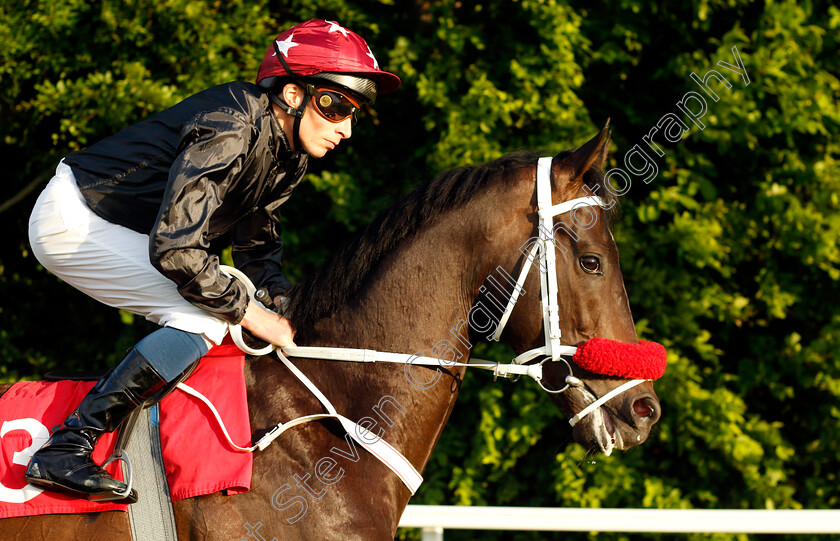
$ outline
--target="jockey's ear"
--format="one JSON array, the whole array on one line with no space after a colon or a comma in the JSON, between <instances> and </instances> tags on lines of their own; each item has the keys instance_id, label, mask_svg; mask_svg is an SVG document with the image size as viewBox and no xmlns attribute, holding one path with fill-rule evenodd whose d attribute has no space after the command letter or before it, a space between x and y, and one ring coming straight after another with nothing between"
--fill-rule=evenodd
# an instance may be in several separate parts
<instances>
[{"instance_id":1,"label":"jockey's ear","mask_svg":"<svg viewBox=\"0 0 840 541\"><path fill-rule=\"evenodd\" d=\"M572 180L579 178L589 170L594 165L603 168L607 156L610 139L609 120L608 118L605 125L599 133L594 137L577 149L571 154L562 159L560 165L569 168L573 173Z\"/></svg>"}]
</instances>

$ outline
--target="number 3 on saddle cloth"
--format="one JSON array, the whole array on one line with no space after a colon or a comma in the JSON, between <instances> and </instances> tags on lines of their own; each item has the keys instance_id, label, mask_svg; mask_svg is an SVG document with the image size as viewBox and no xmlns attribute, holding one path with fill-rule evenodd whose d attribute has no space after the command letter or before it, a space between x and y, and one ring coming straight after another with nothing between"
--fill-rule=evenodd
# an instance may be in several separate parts
<instances>
[{"instance_id":1,"label":"number 3 on saddle cloth","mask_svg":"<svg viewBox=\"0 0 840 541\"><path fill-rule=\"evenodd\" d=\"M47 439L52 428L62 423L95 383L91 381L46 381L18 382L0 397L0 518L50 514L96 512L127 509L127 505L111 502L93 502L60 492L46 491L27 484L23 476L30 457ZM235 451L231 447L209 408L195 398L177 390L160 402L160 440L166 477L172 501L222 491L231 494L243 493L250 488L252 469L252 454ZM251 440L244 376L244 353L231 342L227 341L209 351L185 383L210 399L220 413L234 442L246 443ZM95 461L100 465L110 456L117 438L116 432L101 436L93 455ZM120 461L115 461L105 467L114 478L124 480ZM193 451L198 448L203 450L199 458Z\"/></svg>"}]
</instances>

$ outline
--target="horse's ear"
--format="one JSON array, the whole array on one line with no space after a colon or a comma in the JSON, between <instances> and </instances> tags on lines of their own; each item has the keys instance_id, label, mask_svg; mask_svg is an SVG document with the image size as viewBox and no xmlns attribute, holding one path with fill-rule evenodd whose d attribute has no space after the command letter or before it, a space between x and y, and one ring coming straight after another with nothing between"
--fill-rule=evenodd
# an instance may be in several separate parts
<instances>
[{"instance_id":1,"label":"horse's ear","mask_svg":"<svg viewBox=\"0 0 840 541\"><path fill-rule=\"evenodd\" d=\"M562 159L560 163L561 167L569 167L573 173L572 180L579 178L591 168L593 164L603 168L606 159L610 140L609 117L605 125L597 135L577 149L571 154Z\"/></svg>"}]
</instances>

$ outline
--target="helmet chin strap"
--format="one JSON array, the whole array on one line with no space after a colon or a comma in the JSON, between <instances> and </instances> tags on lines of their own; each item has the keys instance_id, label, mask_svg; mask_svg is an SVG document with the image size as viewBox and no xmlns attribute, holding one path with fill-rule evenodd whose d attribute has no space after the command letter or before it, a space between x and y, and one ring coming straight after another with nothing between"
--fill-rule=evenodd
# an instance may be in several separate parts
<instances>
[{"instance_id":1,"label":"helmet chin strap","mask_svg":"<svg viewBox=\"0 0 840 541\"><path fill-rule=\"evenodd\" d=\"M297 107L293 107L285 103L274 91L274 89L269 90L268 95L271 102L279 106L286 113L294 117L293 132L293 145L295 151L303 152L299 134L301 120L311 97L306 84L298 75L294 73L284 58L275 40L274 47L276 56L287 73L291 76L295 83L303 89L304 95L301 105Z\"/></svg>"},{"instance_id":2,"label":"helmet chin strap","mask_svg":"<svg viewBox=\"0 0 840 541\"><path fill-rule=\"evenodd\" d=\"M287 104L278 96L272 91L268 91L268 96L270 101L275 104L288 114L294 117L293 132L293 145L295 151L303 151L300 140L299 133L299 129L302 118L310 97L308 94L305 94L303 103L298 109Z\"/></svg>"}]
</instances>

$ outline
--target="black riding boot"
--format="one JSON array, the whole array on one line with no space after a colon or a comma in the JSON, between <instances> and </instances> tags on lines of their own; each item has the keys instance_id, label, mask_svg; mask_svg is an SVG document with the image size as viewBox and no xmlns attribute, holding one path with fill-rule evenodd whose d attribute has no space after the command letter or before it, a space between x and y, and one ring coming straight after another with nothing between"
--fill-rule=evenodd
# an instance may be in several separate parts
<instances>
[{"instance_id":1,"label":"black riding boot","mask_svg":"<svg viewBox=\"0 0 840 541\"><path fill-rule=\"evenodd\" d=\"M140 353L133 348L123 361L95 385L64 423L33 456L25 473L25 478L30 484L49 489L60 490L84 496L91 500L99 501L126 500L130 503L138 500L134 489L128 497L121 496L127 488L126 484L113 478L90 458L96 443L102 433L114 431L136 408L161 400L175 385L168 384Z\"/></svg>"}]
</instances>

